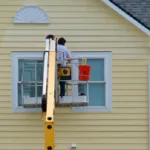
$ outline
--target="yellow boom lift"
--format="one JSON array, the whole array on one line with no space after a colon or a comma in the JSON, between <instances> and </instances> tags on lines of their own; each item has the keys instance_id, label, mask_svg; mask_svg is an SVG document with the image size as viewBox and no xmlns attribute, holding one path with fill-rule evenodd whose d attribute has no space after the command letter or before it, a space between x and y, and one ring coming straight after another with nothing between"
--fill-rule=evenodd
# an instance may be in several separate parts
<instances>
[{"instance_id":1,"label":"yellow boom lift","mask_svg":"<svg viewBox=\"0 0 150 150\"><path fill-rule=\"evenodd\" d=\"M51 39L46 39L46 46L43 58L44 58L44 65L43 78L43 82L42 101L42 105L41 103L42 111L42 119L45 123L45 150L54 150L55 145L54 144L54 122L55 106L56 102L55 98L57 97L57 90L56 86L57 82L56 83L57 75L57 57L56 59L57 51L57 40ZM81 102L79 101L78 104L80 104L83 106L87 105L87 101L83 101ZM82 96L82 98L80 96L74 95L74 96L77 100L84 99L84 96ZM68 75L71 73L69 70L65 70L70 72L66 72L66 75ZM74 72L72 74L74 77ZM64 69L63 67L61 71ZM71 101L73 101L72 99ZM65 74L65 71L64 72Z\"/></svg>"}]
</instances>

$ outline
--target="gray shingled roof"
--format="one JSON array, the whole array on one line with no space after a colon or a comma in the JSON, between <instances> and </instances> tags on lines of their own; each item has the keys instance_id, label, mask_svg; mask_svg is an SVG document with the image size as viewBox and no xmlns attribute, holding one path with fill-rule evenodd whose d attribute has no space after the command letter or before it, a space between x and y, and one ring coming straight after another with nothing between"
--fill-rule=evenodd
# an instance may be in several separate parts
<instances>
[{"instance_id":1,"label":"gray shingled roof","mask_svg":"<svg viewBox=\"0 0 150 150\"><path fill-rule=\"evenodd\" d=\"M116 5L122 9L131 16L135 19L140 23L150 30L150 0L110 0L112 3Z\"/></svg>"}]
</instances>

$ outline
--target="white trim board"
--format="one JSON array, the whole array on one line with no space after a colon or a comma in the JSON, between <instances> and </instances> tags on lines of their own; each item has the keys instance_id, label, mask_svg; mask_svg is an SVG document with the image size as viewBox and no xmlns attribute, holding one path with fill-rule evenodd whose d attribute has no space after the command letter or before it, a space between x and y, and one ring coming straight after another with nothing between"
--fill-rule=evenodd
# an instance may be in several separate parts
<instances>
[{"instance_id":1,"label":"white trim board","mask_svg":"<svg viewBox=\"0 0 150 150\"><path fill-rule=\"evenodd\" d=\"M149 30L145 27L142 25L137 21L131 17L123 11L116 6L111 2L108 0L99 0L101 1L111 8L122 16L130 22L137 27L142 31L148 35L150 35L150 30Z\"/></svg>"}]
</instances>

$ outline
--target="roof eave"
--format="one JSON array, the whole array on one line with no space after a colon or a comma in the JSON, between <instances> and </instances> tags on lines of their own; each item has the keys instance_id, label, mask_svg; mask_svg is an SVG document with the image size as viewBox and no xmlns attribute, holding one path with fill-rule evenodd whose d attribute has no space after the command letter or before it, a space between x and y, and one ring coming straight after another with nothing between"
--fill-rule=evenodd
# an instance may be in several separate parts
<instances>
[{"instance_id":1,"label":"roof eave","mask_svg":"<svg viewBox=\"0 0 150 150\"><path fill-rule=\"evenodd\" d=\"M99 0L101 1L111 8L122 16L137 27L146 34L150 36L150 30L148 29L140 23L125 12L121 9L108 0Z\"/></svg>"}]
</instances>

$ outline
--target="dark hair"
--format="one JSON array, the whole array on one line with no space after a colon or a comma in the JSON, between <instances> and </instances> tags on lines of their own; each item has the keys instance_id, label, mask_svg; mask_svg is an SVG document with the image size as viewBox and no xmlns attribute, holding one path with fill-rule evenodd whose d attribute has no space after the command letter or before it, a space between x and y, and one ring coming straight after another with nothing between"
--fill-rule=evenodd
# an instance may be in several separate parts
<instances>
[{"instance_id":1,"label":"dark hair","mask_svg":"<svg viewBox=\"0 0 150 150\"><path fill-rule=\"evenodd\" d=\"M66 41L65 39L61 37L61 38L58 39L58 44L63 45L65 45Z\"/></svg>"},{"instance_id":2,"label":"dark hair","mask_svg":"<svg viewBox=\"0 0 150 150\"><path fill-rule=\"evenodd\" d=\"M47 34L46 39L51 39L51 37L53 41L55 36L53 35L48 35Z\"/></svg>"}]
</instances>

